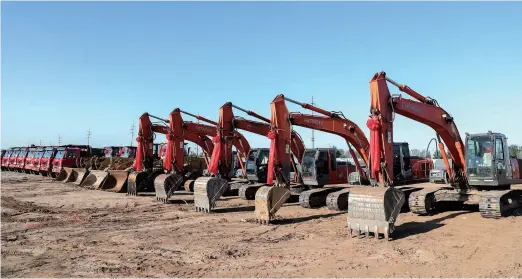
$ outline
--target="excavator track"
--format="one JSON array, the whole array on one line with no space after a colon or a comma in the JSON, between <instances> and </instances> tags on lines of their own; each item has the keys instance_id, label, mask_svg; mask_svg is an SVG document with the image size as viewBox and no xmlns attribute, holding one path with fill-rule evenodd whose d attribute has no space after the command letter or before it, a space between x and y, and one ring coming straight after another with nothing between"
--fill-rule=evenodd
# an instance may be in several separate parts
<instances>
[{"instance_id":1,"label":"excavator track","mask_svg":"<svg viewBox=\"0 0 522 279\"><path fill-rule=\"evenodd\" d=\"M508 216L511 212L518 209L522 207L522 190L514 189L503 191L489 191L483 194L480 194L479 209L480 213L483 218L491 218L498 219L504 216Z\"/></svg>"},{"instance_id":2,"label":"excavator track","mask_svg":"<svg viewBox=\"0 0 522 279\"><path fill-rule=\"evenodd\" d=\"M173 194L176 191L180 188L183 183L184 177L179 174L159 174L154 180L154 185L156 197L156 200L165 203L167 203L169 199Z\"/></svg>"},{"instance_id":3,"label":"excavator track","mask_svg":"<svg viewBox=\"0 0 522 279\"><path fill-rule=\"evenodd\" d=\"M257 184L249 184L243 185L240 187L239 188L238 194L241 199L248 200L255 200L256 194L256 192L264 185L259 183Z\"/></svg>"},{"instance_id":4,"label":"excavator track","mask_svg":"<svg viewBox=\"0 0 522 279\"><path fill-rule=\"evenodd\" d=\"M436 203L435 198L435 192L440 189L424 189L410 194L408 201L409 208L411 212L417 215L430 215L434 213Z\"/></svg>"},{"instance_id":5,"label":"excavator track","mask_svg":"<svg viewBox=\"0 0 522 279\"><path fill-rule=\"evenodd\" d=\"M342 211L344 211L348 209L348 199L351 188L347 188L328 194L328 195L326 199L326 205L329 210Z\"/></svg>"},{"instance_id":6,"label":"excavator track","mask_svg":"<svg viewBox=\"0 0 522 279\"><path fill-rule=\"evenodd\" d=\"M229 187L227 180L217 177L199 177L194 184L194 198L195 210L200 212L210 213L215 206L216 202L223 194Z\"/></svg>"},{"instance_id":7,"label":"excavator track","mask_svg":"<svg viewBox=\"0 0 522 279\"><path fill-rule=\"evenodd\" d=\"M263 224L268 224L275 218L275 214L291 195L290 191L286 187L263 186L256 192L255 201L255 218L256 222Z\"/></svg>"},{"instance_id":8,"label":"excavator track","mask_svg":"<svg viewBox=\"0 0 522 279\"><path fill-rule=\"evenodd\" d=\"M315 189L304 191L299 195L299 202L302 208L319 208L325 206L327 202L327 197L329 194L342 189L338 187L330 187L326 188Z\"/></svg>"},{"instance_id":9,"label":"excavator track","mask_svg":"<svg viewBox=\"0 0 522 279\"><path fill-rule=\"evenodd\" d=\"M368 238L372 232L376 239L381 233L387 241L391 235L395 228L394 224L405 201L405 193L393 187L386 188L370 187L354 187L350 192L348 200L348 229L351 235L359 236L364 233Z\"/></svg>"}]
</instances>

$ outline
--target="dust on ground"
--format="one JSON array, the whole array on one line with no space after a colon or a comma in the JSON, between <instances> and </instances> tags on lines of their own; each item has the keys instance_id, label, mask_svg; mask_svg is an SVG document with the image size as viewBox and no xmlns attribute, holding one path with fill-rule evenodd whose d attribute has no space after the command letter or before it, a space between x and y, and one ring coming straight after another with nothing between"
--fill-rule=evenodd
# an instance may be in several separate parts
<instances>
[{"instance_id":1,"label":"dust on ground","mask_svg":"<svg viewBox=\"0 0 522 279\"><path fill-rule=\"evenodd\" d=\"M1 218L1 277L289 277L522 277L521 237L522 217L509 217L498 220L482 219L474 207L463 210L440 213L434 216L422 217L403 212L399 217L392 241L348 237L345 212L332 212L327 209L305 209L296 204L287 204L278 213L280 219L276 225L263 226L252 223L254 203L233 197L226 197L219 201L216 214L194 212L191 193L179 193L169 205L156 202L153 196L132 197L121 194L83 189L77 186L55 182L45 177L2 171Z\"/></svg>"}]
</instances>

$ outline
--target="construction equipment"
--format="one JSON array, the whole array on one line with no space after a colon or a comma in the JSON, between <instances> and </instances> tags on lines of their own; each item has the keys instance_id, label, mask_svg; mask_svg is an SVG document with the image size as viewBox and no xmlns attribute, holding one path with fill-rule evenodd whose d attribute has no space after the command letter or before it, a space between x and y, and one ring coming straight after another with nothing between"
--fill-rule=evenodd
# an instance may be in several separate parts
<instances>
[{"instance_id":1,"label":"construction equipment","mask_svg":"<svg viewBox=\"0 0 522 279\"><path fill-rule=\"evenodd\" d=\"M31 168L33 163L33 157L34 157L36 153L37 147L34 146L30 148L27 155L25 159L23 168L21 170L22 172L29 173L31 172Z\"/></svg>"},{"instance_id":2,"label":"construction equipment","mask_svg":"<svg viewBox=\"0 0 522 279\"><path fill-rule=\"evenodd\" d=\"M79 166L80 162L85 162L89 160L84 160L82 159L101 155L103 154L103 150L99 148L92 148L87 145L64 145L56 148L56 154L52 161L52 176L56 175L56 181L61 181L65 183L71 182L77 185L80 185L88 171L85 167Z\"/></svg>"},{"instance_id":3,"label":"construction equipment","mask_svg":"<svg viewBox=\"0 0 522 279\"><path fill-rule=\"evenodd\" d=\"M406 200L404 193L396 187L393 172L393 121L396 113L407 117L433 128L437 132L438 145L449 175L451 187L440 187L440 185L412 193L408 199L410 210L417 214L431 214L443 202L478 203L481 216L487 218L499 218L522 205L522 190L511 189L510 184L522 183L519 172L521 161L509 158L507 138L501 133L466 134L466 150L452 116L441 107L435 99L423 96L406 85L401 85L388 78L383 71L374 75L370 82L371 112L367 125L370 130L370 161L369 168L371 177L376 179L375 184L381 186L368 189L356 189L349 195L348 229L358 235L365 233L368 237L371 232L377 237L382 233L387 240L394 230L400 207ZM391 96L387 81L417 100L405 99L400 95ZM453 167L450 169L446 148L452 157Z\"/></svg>"},{"instance_id":4,"label":"construction equipment","mask_svg":"<svg viewBox=\"0 0 522 279\"><path fill-rule=\"evenodd\" d=\"M160 175L165 173L165 160L168 161L167 166L169 168L172 148L162 148L157 153L154 149L154 143L155 133L159 133L167 135L169 134L168 120L146 113L139 117L139 127L138 136L136 140L138 143L136 151L136 156L133 167L133 171L125 178L127 184L127 195L137 195L141 192L146 192L155 191L154 180ZM161 121L158 123L151 123L150 117ZM119 181L118 184L123 185L124 181L116 180L114 181ZM111 177L112 171L109 171L110 175ZM156 153L160 154L157 156L154 154ZM163 152L166 156L162 156Z\"/></svg>"},{"instance_id":5,"label":"construction equipment","mask_svg":"<svg viewBox=\"0 0 522 279\"><path fill-rule=\"evenodd\" d=\"M17 156L12 166L13 171L22 172L24 168L25 160L29 152L29 148L23 147L25 148L21 148L21 150L19 154Z\"/></svg>"},{"instance_id":6,"label":"construction equipment","mask_svg":"<svg viewBox=\"0 0 522 279\"><path fill-rule=\"evenodd\" d=\"M104 148L104 157L92 157L90 162L89 171L85 179L81 182L80 186L90 189L96 190L102 188L106 181L110 171L124 171L128 172L131 167L132 167L136 148L127 146L126 147L120 146L109 146ZM117 181L116 177L111 177L108 181ZM118 172L122 175L126 178L125 172Z\"/></svg>"},{"instance_id":7,"label":"construction equipment","mask_svg":"<svg viewBox=\"0 0 522 279\"><path fill-rule=\"evenodd\" d=\"M325 205L332 210L345 210L348 206L348 197L352 187L329 187L323 188L324 185L333 184L342 184L347 183L350 172L357 172L359 178L357 180L358 184L368 184L368 176L366 172L361 166L355 151L367 166L368 158L369 143L361 129L354 123L348 119L340 112L329 112L307 103L303 103L287 98L283 95L278 95L271 104L272 114L272 127L281 132L273 144L276 148L285 146L287 128L291 130L293 125L314 129L343 137L347 143L349 152L356 166L347 165L338 165L336 157L336 150L327 148L309 149L305 150L301 165L304 184L317 189L313 189L302 192L299 197L301 206L308 208L317 208ZM273 157L277 182L273 188L268 187L256 193L256 219L262 223L268 223L283 203L288 193L275 187L286 187L287 174L283 171L288 163L286 154L281 154L281 150L276 150ZM407 147L407 143L402 144L396 143L396 148L399 152L398 160L395 164L398 169L398 173L405 173L411 169ZM314 115L288 112L285 100L297 104L304 108L308 109L323 115ZM404 180L412 181L411 175ZM400 151L405 147L404 154Z\"/></svg>"},{"instance_id":8,"label":"construction equipment","mask_svg":"<svg viewBox=\"0 0 522 279\"><path fill-rule=\"evenodd\" d=\"M329 112L309 104L298 102L279 94L271 103L272 117L272 129L278 131L276 138L272 144L276 148L272 155L272 146L270 152L274 162L275 171L269 168L269 172L275 172L276 182L274 187L267 186L256 193L256 220L266 224L270 221L289 195L286 182L289 174L285 173L288 157L284 149L286 145L287 133L292 131L292 125L296 125L311 128L341 136L346 140L350 151L361 177L366 177L351 146L355 146L363 160L367 162L367 151L369 144L361 130L358 126L337 112ZM323 185L348 183L348 175L350 171L355 171L355 167L346 165L337 167L336 149L305 149L301 165L303 179L303 183L317 189L306 190L300 194L300 204L304 207L317 207L324 206L328 200L329 204L336 209L342 206L341 199L347 200L348 190L338 193L342 188L322 188ZM311 115L298 113L289 113L285 101L292 102L326 116ZM328 195L335 193L331 197L327 199ZM280 186L284 189L275 189Z\"/></svg>"},{"instance_id":9,"label":"construction equipment","mask_svg":"<svg viewBox=\"0 0 522 279\"><path fill-rule=\"evenodd\" d=\"M251 149L246 153L247 163L246 172L248 181L231 181L232 178L221 175L221 177L202 177L195 181L195 196L194 201L197 211L210 212L225 189L230 189L233 187L237 189L241 198L246 199L253 199L256 191L266 183L267 162L267 149ZM254 112L235 106L230 102L226 102L220 109L220 117L218 125L218 135L215 140L220 146L224 146L225 153L230 152L225 149L231 147L235 138L234 134L238 134L238 129L245 130L263 136L269 137L270 127L268 119ZM304 146L299 135L295 132L291 134L292 139L292 143L291 147L292 153L300 159L304 150ZM261 120L265 122L253 121L234 116L233 107ZM228 170L227 164L216 160L213 153L212 159L216 164L209 167L209 169L214 168L214 174L218 175L217 168L218 162ZM292 157L292 161L297 180L298 182L300 177ZM240 150L244 149L244 143L239 149L236 145L236 149ZM220 153L215 151L216 155Z\"/></svg>"},{"instance_id":10,"label":"construction equipment","mask_svg":"<svg viewBox=\"0 0 522 279\"><path fill-rule=\"evenodd\" d=\"M25 161L27 158L27 157L32 149L33 148L27 147L22 150L16 159L16 163L15 170L18 172L23 172L25 168Z\"/></svg>"},{"instance_id":11,"label":"construction equipment","mask_svg":"<svg viewBox=\"0 0 522 279\"><path fill-rule=\"evenodd\" d=\"M29 170L30 168L30 173L38 175L40 170L40 163L42 158L45 153L45 147L41 146L43 147L37 147L32 159L30 163Z\"/></svg>"},{"instance_id":12,"label":"construction equipment","mask_svg":"<svg viewBox=\"0 0 522 279\"><path fill-rule=\"evenodd\" d=\"M247 181L234 180L229 182L228 187L238 189L239 198L250 200L254 200L256 191L262 186L266 184L266 177L268 172L267 168L269 148L251 148L247 155L246 166L246 171ZM270 132L270 120L250 110L245 109L235 105L230 102L226 102L220 109L220 115L222 118L221 124L230 126L225 128L234 131L243 130L263 136L268 137ZM292 130L292 143L290 147L291 151L292 163L293 170L295 174L293 184L295 189L301 185L301 177L296 165L301 163L304 150L304 144L299 134ZM234 107L235 108L264 122L253 121L240 117L236 117L233 112Z\"/></svg>"},{"instance_id":13,"label":"construction equipment","mask_svg":"<svg viewBox=\"0 0 522 279\"><path fill-rule=\"evenodd\" d=\"M9 159L8 170L12 171L16 171L16 167L18 158L21 153L23 153L26 148L24 147L18 147L17 149L16 147L13 153L10 157Z\"/></svg>"},{"instance_id":14,"label":"construction equipment","mask_svg":"<svg viewBox=\"0 0 522 279\"><path fill-rule=\"evenodd\" d=\"M187 184L187 189L190 190L190 185L199 177L203 175L203 171L208 164L208 155L212 153L214 146L211 140L207 135L216 134L216 127L183 120L180 109L176 108L170 114L168 120L164 120L169 124L169 130L167 136L167 154L164 161L164 168L167 172L156 177L154 181L155 194L158 201L167 202L174 192L179 190L181 186ZM184 140L190 141L203 148L204 158L196 156L188 156L189 154L184 147Z\"/></svg>"},{"instance_id":15,"label":"construction equipment","mask_svg":"<svg viewBox=\"0 0 522 279\"><path fill-rule=\"evenodd\" d=\"M10 160L10 158L14 153L16 150L16 148L11 148L9 149L8 149L4 155L3 155L1 163L1 169L2 171L6 171L9 170L8 168Z\"/></svg>"},{"instance_id":16,"label":"construction equipment","mask_svg":"<svg viewBox=\"0 0 522 279\"><path fill-rule=\"evenodd\" d=\"M330 209L335 210L345 210L347 207L347 198L350 191L350 187L331 187L323 188L324 185L333 184L344 184L348 182L348 178L350 173L357 171L359 175L359 184L368 184L367 174L362 168L356 155L355 150L363 161L365 165L368 164L368 155L369 144L367 139L361 129L353 122L345 117L342 112L331 112L317 107L311 104L299 102L286 97L280 94L273 102L278 102L277 108L287 111L286 105L286 101L296 104L306 109L311 110L321 115L306 114L291 112L288 117L291 125L309 128L340 136L346 141L349 153L353 160L354 165L338 166L336 158L337 153L335 149L306 149L303 161L303 183L306 185L314 185L322 189L313 189L305 191L299 197L301 207L314 208L321 207L325 205Z\"/></svg>"},{"instance_id":17,"label":"construction equipment","mask_svg":"<svg viewBox=\"0 0 522 279\"><path fill-rule=\"evenodd\" d=\"M209 212L214 207L217 200L222 196L224 192L230 189L229 181L235 176L234 162L238 162L245 173L245 168L243 164L243 157L245 159L250 149L248 141L244 138L242 134L232 128L231 125L225 125L224 122L227 117L224 117L220 110L220 117L218 123L199 116L182 111L184 113L211 124L216 125L217 129L216 134L212 139L214 143L214 147L208 167L208 171L212 176L203 176L198 178L194 183L194 198L195 210L203 212ZM234 160L232 146L236 147L238 160Z\"/></svg>"},{"instance_id":18,"label":"construction equipment","mask_svg":"<svg viewBox=\"0 0 522 279\"><path fill-rule=\"evenodd\" d=\"M50 146L45 148L42 155L38 161L38 173L39 173L44 176L51 176L52 178L52 163L57 151L56 147Z\"/></svg>"}]
</instances>

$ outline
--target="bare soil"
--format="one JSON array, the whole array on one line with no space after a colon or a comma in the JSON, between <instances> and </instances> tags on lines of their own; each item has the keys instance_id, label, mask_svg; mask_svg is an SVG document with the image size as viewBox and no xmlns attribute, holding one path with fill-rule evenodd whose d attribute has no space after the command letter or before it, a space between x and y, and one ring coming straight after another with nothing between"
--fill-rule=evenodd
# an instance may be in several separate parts
<instances>
[{"instance_id":1,"label":"bare soil","mask_svg":"<svg viewBox=\"0 0 522 279\"><path fill-rule=\"evenodd\" d=\"M1 277L8 277L522 277L522 260L521 239L522 217L509 217L498 220L482 219L474 206L426 217L416 216L411 213L402 213L399 217L393 241L349 237L346 227L346 212L331 212L327 209L305 209L296 204L287 204L278 213L280 220L274 225L265 226L252 223L254 203L233 197L222 198L216 213L208 214L194 212L191 193L179 193L169 205L156 202L153 196L130 197L120 194L85 189L72 185L59 183L43 177L2 171L1 184Z\"/></svg>"}]
</instances>

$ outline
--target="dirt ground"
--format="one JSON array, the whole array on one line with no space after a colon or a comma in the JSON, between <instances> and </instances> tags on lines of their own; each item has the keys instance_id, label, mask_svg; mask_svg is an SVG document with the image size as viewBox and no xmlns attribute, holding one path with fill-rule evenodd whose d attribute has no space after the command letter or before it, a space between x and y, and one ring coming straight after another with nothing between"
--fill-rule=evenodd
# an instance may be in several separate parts
<instances>
[{"instance_id":1,"label":"dirt ground","mask_svg":"<svg viewBox=\"0 0 522 279\"><path fill-rule=\"evenodd\" d=\"M54 182L40 176L2 172L1 183L1 277L8 277L522 277L522 260L521 239L522 217L509 217L499 220L482 219L474 206L467 210L446 212L423 218L409 213L400 214L392 241L348 237L346 226L346 212L333 212L326 209L305 209L296 204L285 205L278 213L282 220L274 225L264 226L253 223L253 201L246 201L233 197L223 198L216 213L210 215L193 211L192 196L188 193L181 193L169 204L158 203L152 196L128 197L124 194L87 190L76 186Z\"/></svg>"}]
</instances>

